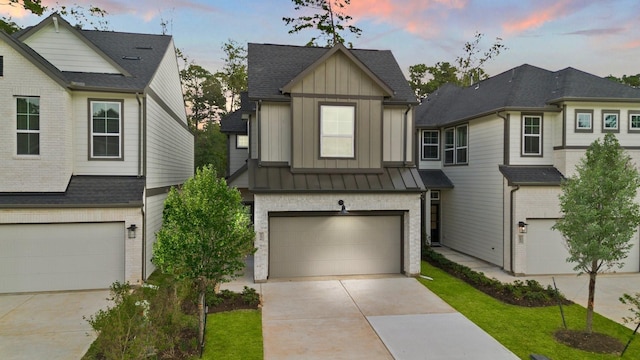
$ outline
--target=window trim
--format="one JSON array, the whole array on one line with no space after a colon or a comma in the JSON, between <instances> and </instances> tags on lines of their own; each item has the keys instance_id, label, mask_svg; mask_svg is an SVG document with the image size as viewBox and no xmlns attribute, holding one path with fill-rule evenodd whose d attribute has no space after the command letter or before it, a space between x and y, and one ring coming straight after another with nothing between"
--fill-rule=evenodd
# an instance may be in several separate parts
<instances>
[{"instance_id":1,"label":"window trim","mask_svg":"<svg viewBox=\"0 0 640 360\"><path fill-rule=\"evenodd\" d=\"M438 190L431 190L430 193L430 200L435 201L439 201L440 199L440 191Z\"/></svg>"},{"instance_id":2,"label":"window trim","mask_svg":"<svg viewBox=\"0 0 640 360\"><path fill-rule=\"evenodd\" d=\"M544 140L543 142L544 128L544 119L543 114L535 113L523 113L521 116L521 157L543 157L544 152L543 150ZM525 120L528 118L538 118L540 122L539 129L539 134L535 135L529 134L525 134ZM525 143L526 145L525 137L537 137L539 144L539 153L525 153Z\"/></svg>"},{"instance_id":3,"label":"window trim","mask_svg":"<svg viewBox=\"0 0 640 360\"><path fill-rule=\"evenodd\" d=\"M341 160L355 159L356 155L356 124L357 120L356 103L336 102L318 102L318 126L319 128L318 132L319 136L318 143L319 158L322 159L343 159ZM323 141L325 137L323 133L323 107L330 107L343 108L350 107L353 111L351 140L352 140L351 153L346 155L323 155ZM331 136L327 135L327 138L335 137L340 138L346 138L349 136L339 136L335 135Z\"/></svg>"},{"instance_id":4,"label":"window trim","mask_svg":"<svg viewBox=\"0 0 640 360\"><path fill-rule=\"evenodd\" d=\"M594 129L593 122L594 117L593 114L595 112L591 109L576 109L575 112L575 132L578 133L593 133L593 127ZM579 124L579 115L582 114L589 114L590 116L590 125L587 129L587 127L580 127Z\"/></svg>"},{"instance_id":5,"label":"window trim","mask_svg":"<svg viewBox=\"0 0 640 360\"><path fill-rule=\"evenodd\" d=\"M444 129L443 142L443 163L445 166L468 165L469 163L469 127L467 123ZM466 145L462 146L458 145L458 133L461 128L465 128L465 133ZM458 151L465 148L466 152L466 159L464 162L458 161ZM453 143L447 143L447 133L453 132ZM452 162L447 162L447 152L452 152Z\"/></svg>"},{"instance_id":6,"label":"window trim","mask_svg":"<svg viewBox=\"0 0 640 360\"><path fill-rule=\"evenodd\" d=\"M420 145L421 143L420 152L420 156L421 160L428 161L440 161L440 131L431 129L423 129L420 133L421 137L420 138ZM425 138L424 136L426 132L432 133L436 133L436 144L425 144ZM436 147L436 158L428 158L423 155L425 155L424 151L426 146L432 147Z\"/></svg>"},{"instance_id":7,"label":"window trim","mask_svg":"<svg viewBox=\"0 0 640 360\"><path fill-rule=\"evenodd\" d=\"M245 134L236 134L236 149L248 149L249 143L249 136ZM240 145L239 142L241 141L239 141L241 137L245 137L247 139L246 144L247 145Z\"/></svg>"},{"instance_id":8,"label":"window trim","mask_svg":"<svg viewBox=\"0 0 640 360\"><path fill-rule=\"evenodd\" d=\"M88 111L87 115L88 121L88 161L124 161L124 123L125 119L124 108L124 99L114 99L92 98L88 98ZM119 118L119 130L118 134L119 140L119 156L94 156L93 151L93 139L94 135L93 128L93 103L117 103L120 109Z\"/></svg>"},{"instance_id":9,"label":"window trim","mask_svg":"<svg viewBox=\"0 0 640 360\"><path fill-rule=\"evenodd\" d=\"M40 96L14 96L15 112L15 127L16 135L15 152L16 156L25 157L37 157L41 155L40 146L41 123L40 100ZM38 130L26 129L18 129L17 120L19 114L18 109L17 103L19 99L38 99ZM38 134L38 149L37 153L19 153L18 150L19 147L18 134Z\"/></svg>"},{"instance_id":10,"label":"window trim","mask_svg":"<svg viewBox=\"0 0 640 360\"><path fill-rule=\"evenodd\" d=\"M628 132L631 133L640 133L640 126L636 127L632 127L632 118L633 116L637 116L640 121L640 111L634 110L629 110L628 113Z\"/></svg>"},{"instance_id":11,"label":"window trim","mask_svg":"<svg viewBox=\"0 0 640 360\"><path fill-rule=\"evenodd\" d=\"M602 132L605 133L619 133L620 131L620 111L618 110L602 110L601 114L602 122ZM616 117L616 127L614 128L606 128L605 125L605 119L607 115L615 115Z\"/></svg>"}]
</instances>

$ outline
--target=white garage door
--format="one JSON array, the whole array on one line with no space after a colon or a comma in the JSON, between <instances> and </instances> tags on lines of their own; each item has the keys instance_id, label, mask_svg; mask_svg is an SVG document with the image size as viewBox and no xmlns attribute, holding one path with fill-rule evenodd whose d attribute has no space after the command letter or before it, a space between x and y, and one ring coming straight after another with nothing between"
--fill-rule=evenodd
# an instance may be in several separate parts
<instances>
[{"instance_id":1,"label":"white garage door","mask_svg":"<svg viewBox=\"0 0 640 360\"><path fill-rule=\"evenodd\" d=\"M270 217L269 278L342 275L401 273L401 216L344 216Z\"/></svg>"},{"instance_id":2,"label":"white garage door","mask_svg":"<svg viewBox=\"0 0 640 360\"><path fill-rule=\"evenodd\" d=\"M561 274L576 273L573 269L575 263L567 263L566 259L569 255L560 232L550 229L555 223L555 219L527 219L528 229L526 236L527 247L526 266L526 274L530 275L539 274ZM622 269L613 268L612 270L619 272L636 272L640 271L640 258L637 234L633 239L634 245L629 254Z\"/></svg>"},{"instance_id":3,"label":"white garage door","mask_svg":"<svg viewBox=\"0 0 640 360\"><path fill-rule=\"evenodd\" d=\"M76 223L72 224L22 224L0 225L0 293L14 292L51 291L108 288L113 281L124 281L124 223Z\"/></svg>"}]
</instances>

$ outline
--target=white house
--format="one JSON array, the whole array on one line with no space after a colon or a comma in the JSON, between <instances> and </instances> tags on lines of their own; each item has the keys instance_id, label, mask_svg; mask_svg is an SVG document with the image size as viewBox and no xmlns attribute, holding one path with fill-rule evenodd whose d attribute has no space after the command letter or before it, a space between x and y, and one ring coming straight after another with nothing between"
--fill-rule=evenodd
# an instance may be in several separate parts
<instances>
[{"instance_id":1,"label":"white house","mask_svg":"<svg viewBox=\"0 0 640 360\"><path fill-rule=\"evenodd\" d=\"M152 272L152 245L161 223L163 202L170 187L184 182L193 172L193 137L188 129L174 44L171 36L81 30L72 26L57 14L53 14L37 25L10 36L0 32L0 194L0 293L106 288L116 280L138 284Z\"/></svg>"}]
</instances>

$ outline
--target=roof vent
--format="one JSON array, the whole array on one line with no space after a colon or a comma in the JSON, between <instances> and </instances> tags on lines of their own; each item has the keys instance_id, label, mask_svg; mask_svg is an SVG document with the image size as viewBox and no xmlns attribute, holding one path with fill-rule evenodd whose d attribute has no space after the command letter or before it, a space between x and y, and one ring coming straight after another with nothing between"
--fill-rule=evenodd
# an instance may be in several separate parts
<instances>
[{"instance_id":1,"label":"roof vent","mask_svg":"<svg viewBox=\"0 0 640 360\"><path fill-rule=\"evenodd\" d=\"M141 57L137 56L122 56L122 59L127 60L141 60Z\"/></svg>"}]
</instances>

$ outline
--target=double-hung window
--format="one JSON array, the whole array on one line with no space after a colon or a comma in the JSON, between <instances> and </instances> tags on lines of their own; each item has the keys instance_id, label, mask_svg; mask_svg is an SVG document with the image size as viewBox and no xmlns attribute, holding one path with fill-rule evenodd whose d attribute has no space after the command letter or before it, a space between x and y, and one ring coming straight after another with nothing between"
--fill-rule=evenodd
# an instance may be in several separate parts
<instances>
[{"instance_id":1,"label":"double-hung window","mask_svg":"<svg viewBox=\"0 0 640 360\"><path fill-rule=\"evenodd\" d=\"M523 115L522 130L522 155L531 156L538 156L542 155L542 116L536 115Z\"/></svg>"},{"instance_id":2,"label":"double-hung window","mask_svg":"<svg viewBox=\"0 0 640 360\"><path fill-rule=\"evenodd\" d=\"M464 125L460 125L454 128L449 128L444 130L444 164L448 165L459 164L468 164L468 125Z\"/></svg>"},{"instance_id":3,"label":"double-hung window","mask_svg":"<svg viewBox=\"0 0 640 360\"><path fill-rule=\"evenodd\" d=\"M329 105L325 104L320 106L320 131L321 135L320 144L320 156L324 158L355 158L355 105Z\"/></svg>"},{"instance_id":4,"label":"double-hung window","mask_svg":"<svg viewBox=\"0 0 640 360\"><path fill-rule=\"evenodd\" d=\"M39 97L16 97L16 104L17 138L17 155L40 155L40 112Z\"/></svg>"},{"instance_id":5,"label":"double-hung window","mask_svg":"<svg viewBox=\"0 0 640 360\"><path fill-rule=\"evenodd\" d=\"M632 132L640 132L640 112L638 111L629 111L629 131Z\"/></svg>"},{"instance_id":6,"label":"double-hung window","mask_svg":"<svg viewBox=\"0 0 640 360\"><path fill-rule=\"evenodd\" d=\"M422 130L422 160L439 160L439 130Z\"/></svg>"},{"instance_id":7,"label":"double-hung window","mask_svg":"<svg viewBox=\"0 0 640 360\"><path fill-rule=\"evenodd\" d=\"M602 110L602 132L619 132L619 110Z\"/></svg>"},{"instance_id":8,"label":"double-hung window","mask_svg":"<svg viewBox=\"0 0 640 360\"><path fill-rule=\"evenodd\" d=\"M90 138L91 142L91 158L98 159L122 159L122 101L90 101L90 106L91 116L90 120L91 134Z\"/></svg>"}]
</instances>

